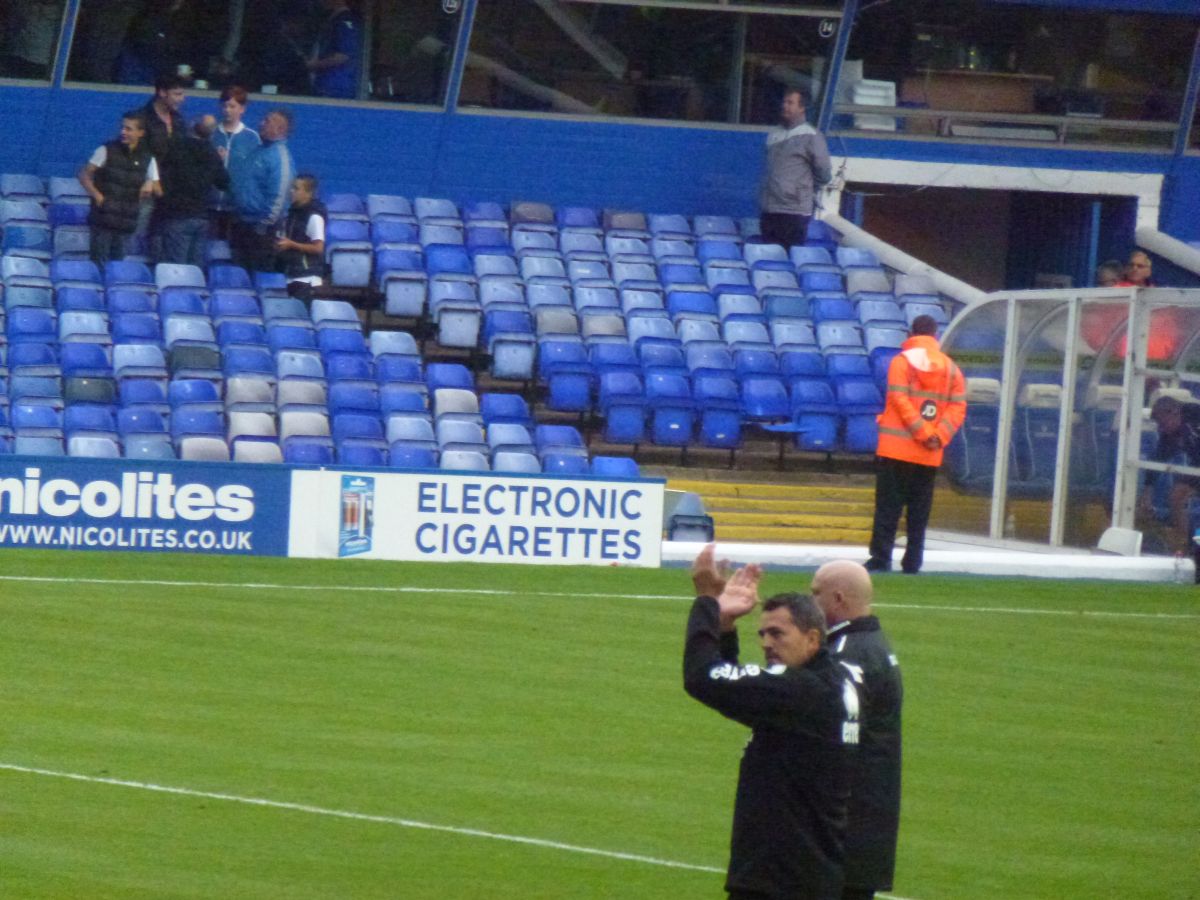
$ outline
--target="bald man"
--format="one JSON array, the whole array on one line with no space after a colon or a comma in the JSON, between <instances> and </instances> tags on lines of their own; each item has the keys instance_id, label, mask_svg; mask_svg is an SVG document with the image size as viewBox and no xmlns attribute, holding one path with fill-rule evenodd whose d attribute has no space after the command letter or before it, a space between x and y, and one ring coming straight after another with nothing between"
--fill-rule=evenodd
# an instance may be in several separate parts
<instances>
[{"instance_id":1,"label":"bald man","mask_svg":"<svg viewBox=\"0 0 1200 900\"><path fill-rule=\"evenodd\" d=\"M847 833L843 900L871 900L876 892L892 889L900 810L902 681L898 661L871 608L873 589L869 573L860 563L838 559L820 566L813 578L809 591L825 614L828 625L828 645L835 658L855 674L862 703L859 754L852 772Z\"/></svg>"}]
</instances>

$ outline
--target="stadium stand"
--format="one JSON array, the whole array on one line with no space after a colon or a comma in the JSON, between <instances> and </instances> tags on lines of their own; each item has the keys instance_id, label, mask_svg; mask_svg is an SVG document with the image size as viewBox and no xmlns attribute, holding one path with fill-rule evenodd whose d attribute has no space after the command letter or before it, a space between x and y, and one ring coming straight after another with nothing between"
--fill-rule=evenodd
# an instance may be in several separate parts
<instances>
[{"instance_id":1,"label":"stadium stand","mask_svg":"<svg viewBox=\"0 0 1200 900\"><path fill-rule=\"evenodd\" d=\"M588 437L636 449L645 442L686 452L691 447L737 452L749 424L781 426L798 450L873 453L874 415L883 407L878 385L912 318L926 312L948 322L947 308L926 277L888 274L870 252L839 246L833 231L814 221L808 245L790 250L762 243L728 217L656 214L521 202L456 204L442 198L339 194L330 197L329 257L332 280L308 305L287 295L280 275L246 272L228 262L228 247L213 241L205 269L127 260L96 269L67 231L80 225L67 213L47 216L46 204L79 205L72 185L55 179L47 196L38 179L12 180L30 195L6 194L2 211L6 393L16 441L1 448L136 457L231 458L239 461L427 466L582 474L593 469L563 460L588 453ZM103 444L30 431L36 416L95 405L109 413ZM541 429L561 422L574 416L579 441L550 451ZM1046 439L1031 406L1021 426L1029 448ZM1032 485L1040 483L1033 449L1018 458ZM955 472L970 480L970 450ZM514 427L530 430L525 440L512 440ZM462 420L479 431L463 435Z\"/></svg>"}]
</instances>

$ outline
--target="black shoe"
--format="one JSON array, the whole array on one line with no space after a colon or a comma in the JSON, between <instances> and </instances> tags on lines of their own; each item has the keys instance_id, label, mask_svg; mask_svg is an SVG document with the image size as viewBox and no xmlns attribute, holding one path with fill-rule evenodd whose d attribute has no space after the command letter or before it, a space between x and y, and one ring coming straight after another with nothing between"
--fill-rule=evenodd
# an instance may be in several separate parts
<instances>
[{"instance_id":1,"label":"black shoe","mask_svg":"<svg viewBox=\"0 0 1200 900\"><path fill-rule=\"evenodd\" d=\"M904 568L902 570L903 574L910 575L917 575L920 573L920 569Z\"/></svg>"},{"instance_id":2,"label":"black shoe","mask_svg":"<svg viewBox=\"0 0 1200 900\"><path fill-rule=\"evenodd\" d=\"M865 569L870 572L891 572L891 563L872 558L863 564Z\"/></svg>"}]
</instances>

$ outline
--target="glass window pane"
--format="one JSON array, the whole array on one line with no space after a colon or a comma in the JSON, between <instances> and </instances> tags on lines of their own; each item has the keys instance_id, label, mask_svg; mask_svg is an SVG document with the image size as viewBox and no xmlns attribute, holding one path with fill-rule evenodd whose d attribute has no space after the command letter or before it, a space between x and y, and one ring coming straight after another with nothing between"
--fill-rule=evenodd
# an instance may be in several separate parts
<instances>
[{"instance_id":1,"label":"glass window pane","mask_svg":"<svg viewBox=\"0 0 1200 900\"><path fill-rule=\"evenodd\" d=\"M842 116L838 126L863 130L900 130L944 137L1077 144L1125 144L1161 148L1171 147L1181 106L1197 27L1195 20L1179 16L1103 12L958 0L898 0L863 8L852 36L839 101L843 104L895 106L932 111L926 115L894 117Z\"/></svg>"},{"instance_id":2,"label":"glass window pane","mask_svg":"<svg viewBox=\"0 0 1200 900\"><path fill-rule=\"evenodd\" d=\"M332 0L156 0L143 4L102 0L83 0L68 72L72 81L149 85L161 74L176 73L193 82L195 87L217 89L236 84L259 93L351 99L376 99L440 105L444 102L449 66L461 17L458 6L447 12L441 0L377 0L373 3L347 4Z\"/></svg>"},{"instance_id":3,"label":"glass window pane","mask_svg":"<svg viewBox=\"0 0 1200 900\"><path fill-rule=\"evenodd\" d=\"M453 60L453 54L462 17L460 4L448 4L438 0L376 0L370 74L370 99L442 106Z\"/></svg>"},{"instance_id":4,"label":"glass window pane","mask_svg":"<svg viewBox=\"0 0 1200 900\"><path fill-rule=\"evenodd\" d=\"M0 77L35 80L49 80L61 31L65 0L22 0L3 4L0 9Z\"/></svg>"},{"instance_id":5,"label":"glass window pane","mask_svg":"<svg viewBox=\"0 0 1200 900\"><path fill-rule=\"evenodd\" d=\"M546 0L479 0L459 105L502 109L693 121L766 123L775 121L784 87L799 86L819 98L820 84L840 19L760 14L578 2L563 3Z\"/></svg>"}]
</instances>

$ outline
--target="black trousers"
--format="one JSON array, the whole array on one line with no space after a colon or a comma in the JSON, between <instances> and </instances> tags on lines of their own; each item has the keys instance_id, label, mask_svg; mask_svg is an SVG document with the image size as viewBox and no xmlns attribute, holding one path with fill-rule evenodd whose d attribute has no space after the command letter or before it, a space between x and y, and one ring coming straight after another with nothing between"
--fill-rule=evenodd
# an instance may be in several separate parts
<instances>
[{"instance_id":1,"label":"black trousers","mask_svg":"<svg viewBox=\"0 0 1200 900\"><path fill-rule=\"evenodd\" d=\"M874 568L890 569L896 533L901 513L907 508L906 526L907 548L902 560L902 567L905 572L916 573L922 567L925 535L932 505L937 468L884 457L876 457L876 485L874 519L870 548L870 560Z\"/></svg>"},{"instance_id":2,"label":"black trousers","mask_svg":"<svg viewBox=\"0 0 1200 900\"><path fill-rule=\"evenodd\" d=\"M230 235L230 248L234 263L252 272L259 271L268 272L276 270L275 234L273 229L263 226L259 226L238 220L232 224Z\"/></svg>"},{"instance_id":3,"label":"black trousers","mask_svg":"<svg viewBox=\"0 0 1200 900\"><path fill-rule=\"evenodd\" d=\"M787 247L804 245L806 239L807 229L811 216L796 215L792 214L762 212L760 218L761 242L777 244Z\"/></svg>"},{"instance_id":4,"label":"black trousers","mask_svg":"<svg viewBox=\"0 0 1200 900\"><path fill-rule=\"evenodd\" d=\"M848 887L844 888L841 900L873 900L875 893L874 889L866 888Z\"/></svg>"}]
</instances>

